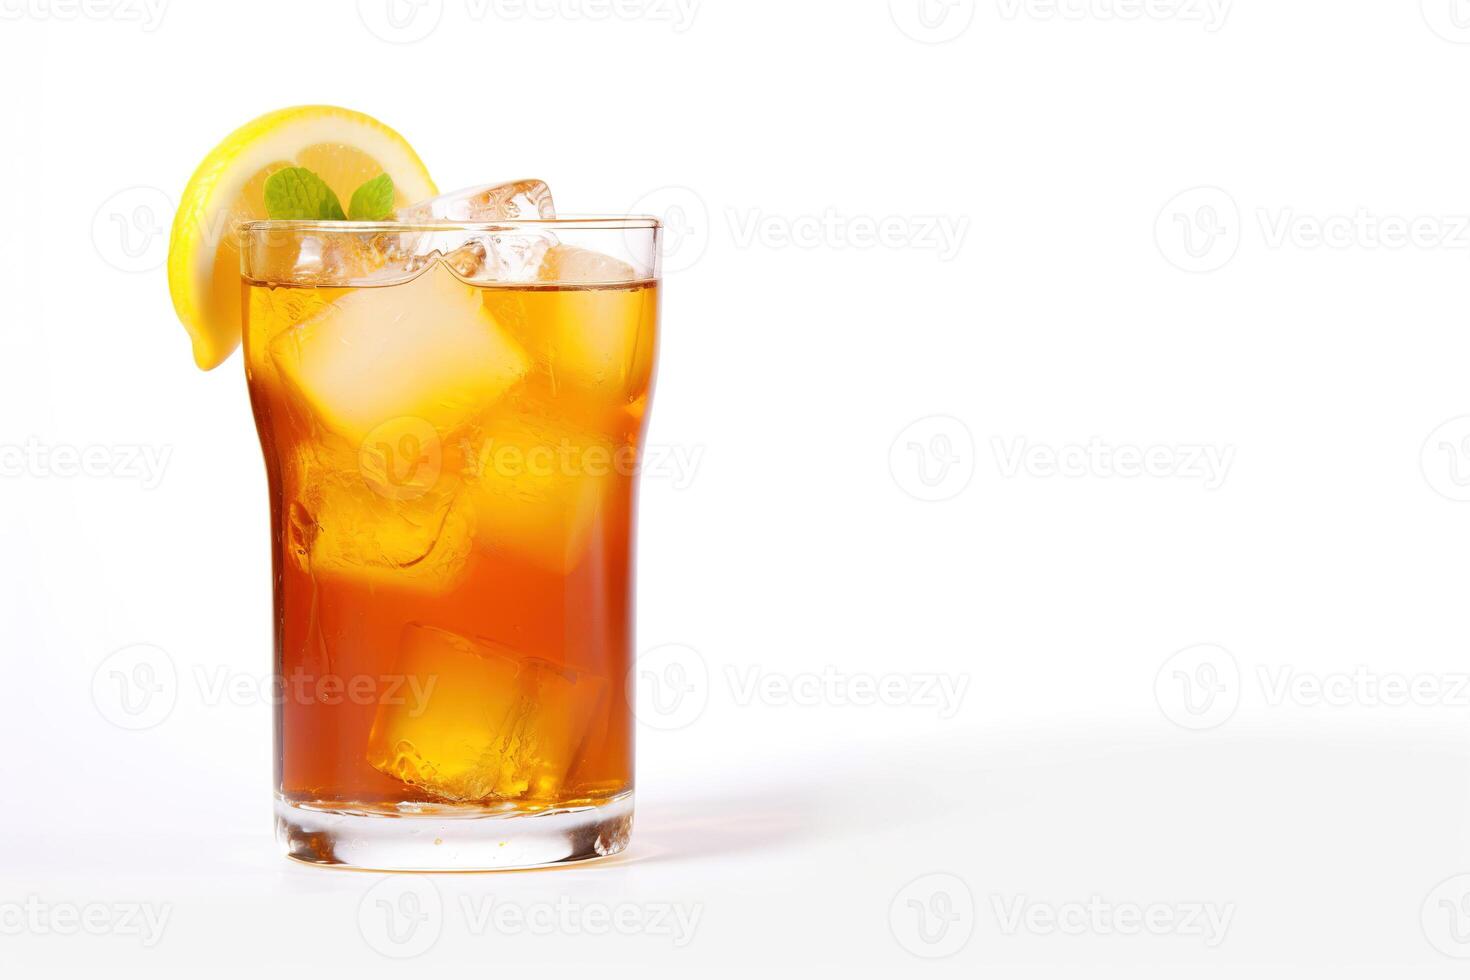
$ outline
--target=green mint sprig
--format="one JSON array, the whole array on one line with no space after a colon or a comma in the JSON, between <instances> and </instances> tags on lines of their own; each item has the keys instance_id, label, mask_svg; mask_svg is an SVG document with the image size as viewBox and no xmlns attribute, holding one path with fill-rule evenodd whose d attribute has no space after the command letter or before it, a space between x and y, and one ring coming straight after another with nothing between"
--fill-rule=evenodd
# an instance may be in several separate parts
<instances>
[{"instance_id":1,"label":"green mint sprig","mask_svg":"<svg viewBox=\"0 0 1470 980\"><path fill-rule=\"evenodd\" d=\"M393 216L394 191L392 179L385 172L369 180L356 189L345 214L337 196L322 178L306 167L290 167L272 174L265 183L264 194L268 217L275 220L322 220L383 221Z\"/></svg>"}]
</instances>

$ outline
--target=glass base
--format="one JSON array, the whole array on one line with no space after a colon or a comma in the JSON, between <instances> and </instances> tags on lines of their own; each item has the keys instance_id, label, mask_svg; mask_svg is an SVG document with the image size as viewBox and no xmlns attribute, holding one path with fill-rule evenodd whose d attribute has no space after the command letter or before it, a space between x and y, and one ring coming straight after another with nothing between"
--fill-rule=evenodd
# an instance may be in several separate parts
<instances>
[{"instance_id":1,"label":"glass base","mask_svg":"<svg viewBox=\"0 0 1470 980\"><path fill-rule=\"evenodd\" d=\"M533 812L480 810L465 807L424 805L377 810L333 804L294 803L278 798L275 807L277 835L290 858L313 864L382 871L480 871L537 868L590 860L615 854L626 848L632 828L633 794L629 792L596 805Z\"/></svg>"}]
</instances>

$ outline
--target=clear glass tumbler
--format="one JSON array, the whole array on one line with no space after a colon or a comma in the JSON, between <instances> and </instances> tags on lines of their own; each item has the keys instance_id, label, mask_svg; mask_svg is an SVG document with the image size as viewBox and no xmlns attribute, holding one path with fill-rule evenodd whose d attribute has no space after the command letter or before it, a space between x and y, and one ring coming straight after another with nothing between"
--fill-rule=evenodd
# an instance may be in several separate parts
<instances>
[{"instance_id":1,"label":"clear glass tumbler","mask_svg":"<svg viewBox=\"0 0 1470 980\"><path fill-rule=\"evenodd\" d=\"M254 222L243 227L241 258L246 372L269 482L273 548L277 827L288 854L302 861L391 870L462 870L551 865L612 854L626 847L632 820L634 721L626 679L633 657L636 483L656 357L659 301L657 220L589 218L485 223Z\"/></svg>"}]
</instances>

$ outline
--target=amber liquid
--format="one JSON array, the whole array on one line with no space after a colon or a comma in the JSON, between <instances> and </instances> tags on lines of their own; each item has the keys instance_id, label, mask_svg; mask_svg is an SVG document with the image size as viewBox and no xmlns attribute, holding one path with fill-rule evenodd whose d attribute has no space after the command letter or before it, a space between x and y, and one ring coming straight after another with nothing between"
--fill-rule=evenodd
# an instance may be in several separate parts
<instances>
[{"instance_id":1,"label":"amber liquid","mask_svg":"<svg viewBox=\"0 0 1470 980\"><path fill-rule=\"evenodd\" d=\"M408 284L350 289L244 284L246 369L269 480L274 566L277 778L280 795L291 802L379 809L418 803L533 810L605 800L633 787L633 721L624 682L632 657L636 472L654 365L658 295L655 283L596 286L472 286L437 265Z\"/></svg>"}]
</instances>

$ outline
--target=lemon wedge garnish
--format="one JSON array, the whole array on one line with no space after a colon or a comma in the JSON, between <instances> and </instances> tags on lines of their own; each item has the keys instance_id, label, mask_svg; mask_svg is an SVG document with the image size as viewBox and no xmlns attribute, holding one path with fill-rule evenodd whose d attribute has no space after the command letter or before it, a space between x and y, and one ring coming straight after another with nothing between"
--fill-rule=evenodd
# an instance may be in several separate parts
<instances>
[{"instance_id":1,"label":"lemon wedge garnish","mask_svg":"<svg viewBox=\"0 0 1470 980\"><path fill-rule=\"evenodd\" d=\"M399 207L435 196L438 192L420 158L398 133L365 114L333 106L301 106L268 113L235 130L205 157L183 191L172 229L168 260L169 287L177 314L192 339L195 362L206 371L225 361L241 341L241 295L237 230L243 222L267 217L264 199L264 182L273 172L293 166L307 167L321 177L344 203L362 183L386 172L395 186L395 205Z\"/></svg>"}]
</instances>

